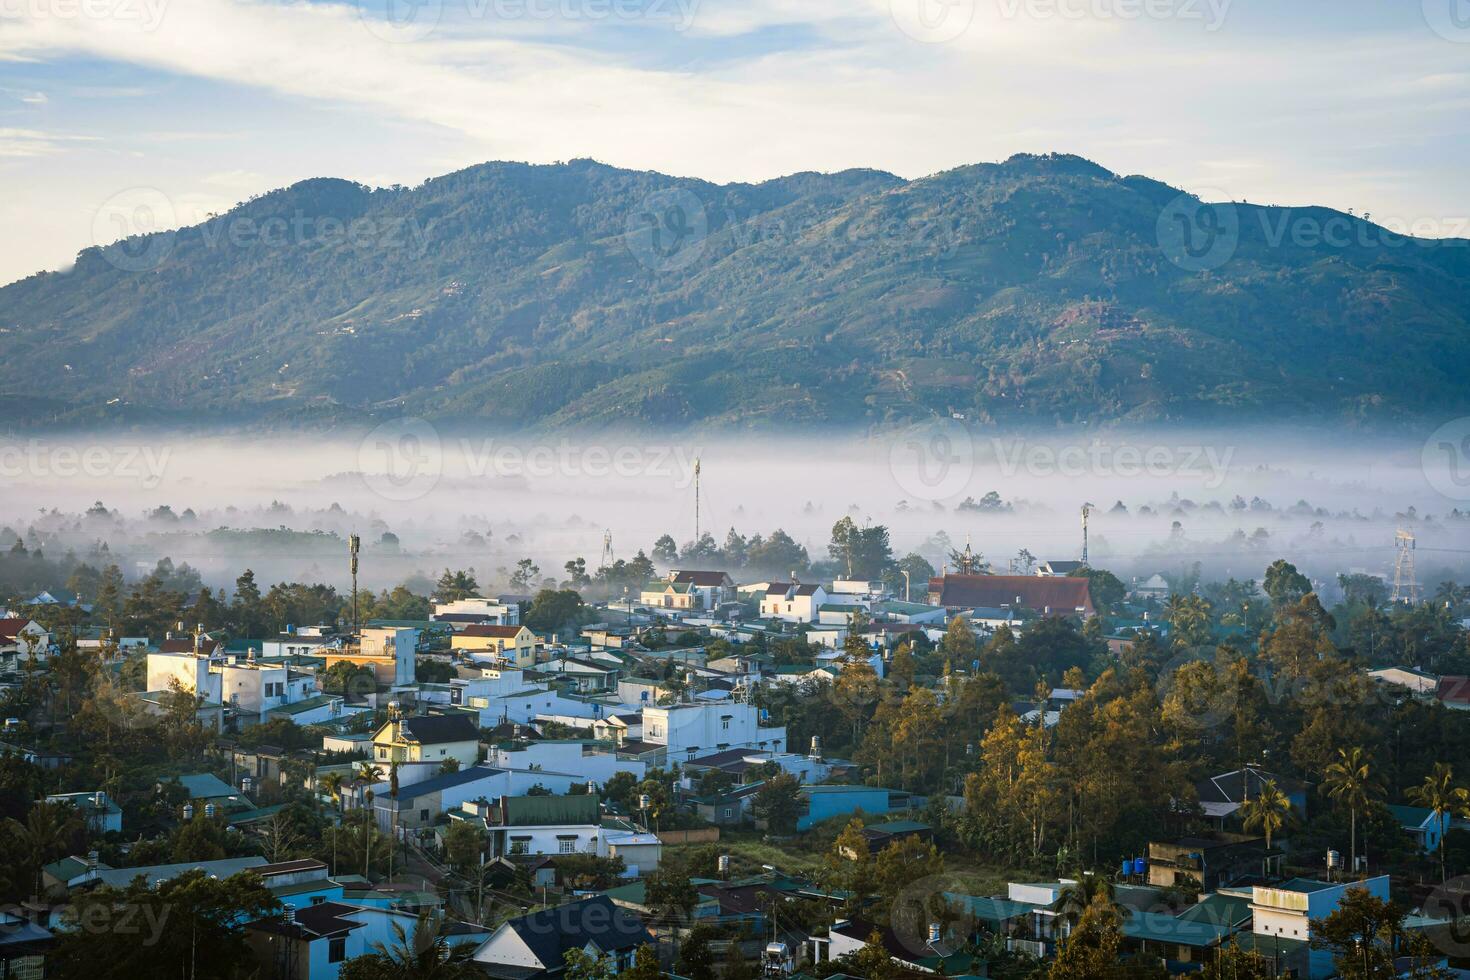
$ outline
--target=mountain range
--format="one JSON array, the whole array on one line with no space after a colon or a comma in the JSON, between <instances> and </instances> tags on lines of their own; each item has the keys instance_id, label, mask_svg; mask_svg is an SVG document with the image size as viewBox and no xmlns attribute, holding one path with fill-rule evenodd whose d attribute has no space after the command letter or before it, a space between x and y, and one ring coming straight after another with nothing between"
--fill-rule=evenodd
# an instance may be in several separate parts
<instances>
[{"instance_id":1,"label":"mountain range","mask_svg":"<svg viewBox=\"0 0 1470 980\"><path fill-rule=\"evenodd\" d=\"M1363 424L1470 409L1470 241L1405 239L1363 217L1330 210L1202 201L1148 177L1120 176L1075 155L1025 155L909 180L873 170L798 174L756 184L717 184L578 161L549 165L486 163L409 187L371 188L338 179L311 179L259 197L197 225L83 250L70 270L37 274L0 289L0 419L14 426L223 425L295 429L355 425L400 415L528 430L652 427L716 430L834 427L870 430L938 416L1044 425L1308 419Z\"/></svg>"}]
</instances>

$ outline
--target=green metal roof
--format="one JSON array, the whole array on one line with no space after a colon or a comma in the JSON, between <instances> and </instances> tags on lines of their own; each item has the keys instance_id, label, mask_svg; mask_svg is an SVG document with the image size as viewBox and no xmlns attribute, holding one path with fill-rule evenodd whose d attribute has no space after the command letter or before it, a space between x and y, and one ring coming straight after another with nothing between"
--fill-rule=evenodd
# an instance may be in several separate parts
<instances>
[{"instance_id":1,"label":"green metal roof","mask_svg":"<svg viewBox=\"0 0 1470 980\"><path fill-rule=\"evenodd\" d=\"M599 820L599 802L597 796L587 795L572 796L528 796L507 798L504 818L504 826L528 826L597 824Z\"/></svg>"}]
</instances>

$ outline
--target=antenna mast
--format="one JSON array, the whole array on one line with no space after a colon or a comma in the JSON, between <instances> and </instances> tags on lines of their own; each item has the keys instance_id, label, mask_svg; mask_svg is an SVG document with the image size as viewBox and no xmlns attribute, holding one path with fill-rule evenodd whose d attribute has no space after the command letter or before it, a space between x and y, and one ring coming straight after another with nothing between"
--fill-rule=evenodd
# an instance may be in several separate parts
<instances>
[{"instance_id":1,"label":"antenna mast","mask_svg":"<svg viewBox=\"0 0 1470 980\"><path fill-rule=\"evenodd\" d=\"M349 564L352 583L352 624L354 637L358 632L359 625L358 618L358 591L357 580L359 563L360 537L354 533L349 536Z\"/></svg>"},{"instance_id":2,"label":"antenna mast","mask_svg":"<svg viewBox=\"0 0 1470 980\"><path fill-rule=\"evenodd\" d=\"M611 569L615 561L612 540L612 532L608 528L604 534L603 547L600 567L604 569Z\"/></svg>"},{"instance_id":3,"label":"antenna mast","mask_svg":"<svg viewBox=\"0 0 1470 980\"><path fill-rule=\"evenodd\" d=\"M695 512L695 540L696 548L701 537L700 526L700 492L701 460L696 458L694 470Z\"/></svg>"},{"instance_id":4,"label":"antenna mast","mask_svg":"<svg viewBox=\"0 0 1470 980\"><path fill-rule=\"evenodd\" d=\"M1088 525L1090 512L1093 505L1085 502L1081 509L1082 531L1082 544L1081 561L1084 566L1089 565L1089 556Z\"/></svg>"},{"instance_id":5,"label":"antenna mast","mask_svg":"<svg viewBox=\"0 0 1470 980\"><path fill-rule=\"evenodd\" d=\"M1395 603L1417 604L1420 597L1418 584L1416 578L1414 555L1416 545L1414 533L1400 527L1395 534L1396 555L1394 571L1394 587L1392 599Z\"/></svg>"}]
</instances>

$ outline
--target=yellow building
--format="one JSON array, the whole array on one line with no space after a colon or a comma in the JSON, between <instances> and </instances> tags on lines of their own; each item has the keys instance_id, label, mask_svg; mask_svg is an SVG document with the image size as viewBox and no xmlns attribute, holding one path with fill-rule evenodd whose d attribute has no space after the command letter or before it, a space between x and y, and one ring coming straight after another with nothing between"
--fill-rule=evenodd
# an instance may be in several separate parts
<instances>
[{"instance_id":1,"label":"yellow building","mask_svg":"<svg viewBox=\"0 0 1470 980\"><path fill-rule=\"evenodd\" d=\"M376 763L439 762L454 757L464 769L478 762L479 733L469 716L461 714L406 717L392 719L379 728L373 737L373 758Z\"/></svg>"},{"instance_id":2,"label":"yellow building","mask_svg":"<svg viewBox=\"0 0 1470 980\"><path fill-rule=\"evenodd\" d=\"M538 660L539 637L525 626L511 625L472 625L454 634L452 640L452 649L471 654L493 654L522 668L533 667Z\"/></svg>"}]
</instances>

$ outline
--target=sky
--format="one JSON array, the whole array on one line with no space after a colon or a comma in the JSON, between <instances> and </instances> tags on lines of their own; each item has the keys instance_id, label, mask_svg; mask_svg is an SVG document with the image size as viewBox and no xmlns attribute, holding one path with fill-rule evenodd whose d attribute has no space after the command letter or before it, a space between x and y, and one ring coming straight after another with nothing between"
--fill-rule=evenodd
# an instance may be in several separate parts
<instances>
[{"instance_id":1,"label":"sky","mask_svg":"<svg viewBox=\"0 0 1470 980\"><path fill-rule=\"evenodd\" d=\"M803 170L882 169L910 178L1023 152L1077 152L1119 173L1148 175L1215 200L1328 205L1421 233L1470 237L1470 0L332 0L0 0L0 284L70 264L78 250L134 232L195 222L257 194L314 176L342 177L374 185L411 184L488 159L549 162L588 156L610 164L720 181L756 181Z\"/></svg>"}]
</instances>

